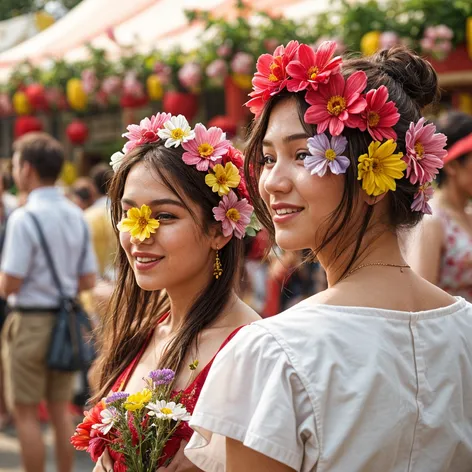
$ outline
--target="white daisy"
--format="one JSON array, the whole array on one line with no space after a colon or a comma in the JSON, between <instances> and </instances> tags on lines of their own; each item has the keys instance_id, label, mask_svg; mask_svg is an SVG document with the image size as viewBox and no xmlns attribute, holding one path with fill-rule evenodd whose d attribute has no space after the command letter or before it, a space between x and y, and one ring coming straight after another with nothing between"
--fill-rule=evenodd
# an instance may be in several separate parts
<instances>
[{"instance_id":1,"label":"white daisy","mask_svg":"<svg viewBox=\"0 0 472 472\"><path fill-rule=\"evenodd\" d=\"M164 128L161 128L158 132L158 136L165 141L165 147L169 148L173 146L176 148L180 145L194 139L195 137L195 132L191 128L186 118L182 115L172 116L169 120L164 123Z\"/></svg>"},{"instance_id":2,"label":"white daisy","mask_svg":"<svg viewBox=\"0 0 472 472\"><path fill-rule=\"evenodd\" d=\"M145 407L150 410L148 414L151 416L155 416L159 419L171 419L175 421L187 421L192 417L187 411L185 407L181 403L177 404L174 402L166 402L164 399L155 403L150 403Z\"/></svg>"},{"instance_id":3,"label":"white daisy","mask_svg":"<svg viewBox=\"0 0 472 472\"><path fill-rule=\"evenodd\" d=\"M105 436L111 430L115 423L118 415L116 408L110 407L100 412L101 420L102 420L100 424L94 424L91 428L98 430Z\"/></svg>"},{"instance_id":4,"label":"white daisy","mask_svg":"<svg viewBox=\"0 0 472 472\"><path fill-rule=\"evenodd\" d=\"M115 152L111 157L110 165L111 165L115 173L117 171L120 166L125 155L121 152L117 151L119 152Z\"/></svg>"}]
</instances>

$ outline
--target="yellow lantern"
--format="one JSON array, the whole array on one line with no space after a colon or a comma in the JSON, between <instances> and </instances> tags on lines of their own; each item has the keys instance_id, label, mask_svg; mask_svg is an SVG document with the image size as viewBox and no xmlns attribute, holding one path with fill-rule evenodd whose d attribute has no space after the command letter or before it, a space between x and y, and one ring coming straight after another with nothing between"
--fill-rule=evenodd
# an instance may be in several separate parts
<instances>
[{"instance_id":1,"label":"yellow lantern","mask_svg":"<svg viewBox=\"0 0 472 472\"><path fill-rule=\"evenodd\" d=\"M245 90L250 90L252 87L252 76L247 74L233 74L232 77L233 81L240 89Z\"/></svg>"},{"instance_id":2,"label":"yellow lantern","mask_svg":"<svg viewBox=\"0 0 472 472\"><path fill-rule=\"evenodd\" d=\"M88 101L88 97L83 87L81 79L76 78L72 78L67 82L66 91L67 96L67 100L72 109L79 111L83 111L86 109Z\"/></svg>"},{"instance_id":3,"label":"yellow lantern","mask_svg":"<svg viewBox=\"0 0 472 472\"><path fill-rule=\"evenodd\" d=\"M381 32L379 31L371 31L363 35L361 39L360 48L362 53L367 56L372 55L379 49Z\"/></svg>"},{"instance_id":4,"label":"yellow lantern","mask_svg":"<svg viewBox=\"0 0 472 472\"><path fill-rule=\"evenodd\" d=\"M468 54L471 59L472 59L472 17L468 17L466 23L466 39Z\"/></svg>"},{"instance_id":5,"label":"yellow lantern","mask_svg":"<svg viewBox=\"0 0 472 472\"><path fill-rule=\"evenodd\" d=\"M163 93L163 88L159 77L155 74L149 76L146 83L148 96L149 96L150 100L155 101L162 99Z\"/></svg>"},{"instance_id":6,"label":"yellow lantern","mask_svg":"<svg viewBox=\"0 0 472 472\"><path fill-rule=\"evenodd\" d=\"M458 104L457 108L461 111L468 114L472 114L472 94L466 93L459 93L457 97L458 99Z\"/></svg>"},{"instance_id":7,"label":"yellow lantern","mask_svg":"<svg viewBox=\"0 0 472 472\"><path fill-rule=\"evenodd\" d=\"M31 105L25 93L21 91L16 91L12 98L13 105L15 112L19 115L27 115L31 113L32 109Z\"/></svg>"},{"instance_id":8,"label":"yellow lantern","mask_svg":"<svg viewBox=\"0 0 472 472\"><path fill-rule=\"evenodd\" d=\"M65 161L60 175L60 179L65 185L69 186L73 184L77 178L78 173L75 164L70 161Z\"/></svg>"}]
</instances>

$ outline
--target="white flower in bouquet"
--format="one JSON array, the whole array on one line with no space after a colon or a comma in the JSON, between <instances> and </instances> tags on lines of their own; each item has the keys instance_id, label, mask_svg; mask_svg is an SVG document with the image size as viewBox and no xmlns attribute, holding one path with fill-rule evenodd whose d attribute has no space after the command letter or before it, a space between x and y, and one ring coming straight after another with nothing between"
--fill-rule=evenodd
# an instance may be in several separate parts
<instances>
[{"instance_id":1,"label":"white flower in bouquet","mask_svg":"<svg viewBox=\"0 0 472 472\"><path fill-rule=\"evenodd\" d=\"M154 416L159 419L170 419L176 421L188 421L191 417L184 406L180 403L176 404L175 402L166 402L165 400L161 400L155 403L150 403L145 407L150 410L148 413L149 416Z\"/></svg>"}]
</instances>

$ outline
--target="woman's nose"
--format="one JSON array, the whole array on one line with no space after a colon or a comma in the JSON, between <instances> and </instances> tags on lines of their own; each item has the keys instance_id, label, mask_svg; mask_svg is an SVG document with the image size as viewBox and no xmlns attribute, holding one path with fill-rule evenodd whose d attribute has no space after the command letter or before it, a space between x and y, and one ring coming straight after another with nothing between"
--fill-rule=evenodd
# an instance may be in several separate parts
<instances>
[{"instance_id":1,"label":"woman's nose","mask_svg":"<svg viewBox=\"0 0 472 472\"><path fill-rule=\"evenodd\" d=\"M265 179L264 184L264 188L268 194L284 193L289 193L292 188L292 181L291 181L289 169L284 165L283 161L279 160L268 173Z\"/></svg>"}]
</instances>

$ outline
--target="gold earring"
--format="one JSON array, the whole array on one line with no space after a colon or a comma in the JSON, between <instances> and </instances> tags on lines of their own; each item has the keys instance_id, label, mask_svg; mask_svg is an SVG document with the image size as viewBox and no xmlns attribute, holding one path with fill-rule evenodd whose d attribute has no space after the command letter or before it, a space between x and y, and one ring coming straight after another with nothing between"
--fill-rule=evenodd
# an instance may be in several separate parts
<instances>
[{"instance_id":1,"label":"gold earring","mask_svg":"<svg viewBox=\"0 0 472 472\"><path fill-rule=\"evenodd\" d=\"M214 270L213 274L215 278L215 279L219 279L221 276L223 272L223 270L221 262L219 255L219 250L217 246L216 252L216 256L214 266Z\"/></svg>"}]
</instances>

